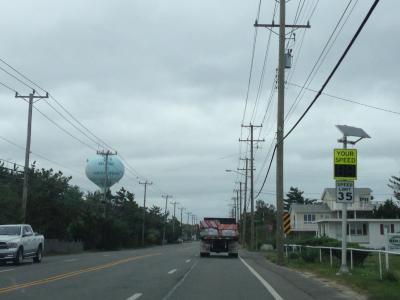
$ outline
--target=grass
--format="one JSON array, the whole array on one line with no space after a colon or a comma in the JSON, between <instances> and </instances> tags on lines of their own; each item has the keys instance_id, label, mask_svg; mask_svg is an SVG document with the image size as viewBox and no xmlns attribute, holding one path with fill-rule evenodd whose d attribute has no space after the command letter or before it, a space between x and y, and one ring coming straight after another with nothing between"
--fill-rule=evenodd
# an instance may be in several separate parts
<instances>
[{"instance_id":1,"label":"grass","mask_svg":"<svg viewBox=\"0 0 400 300\"><path fill-rule=\"evenodd\" d=\"M340 260L334 257L332 267L330 264L329 255L323 257L322 264L319 260L319 254L315 262L305 262L301 257L289 259L285 257L285 266L303 271L307 271L315 274L319 277L326 278L347 286L368 296L368 299L385 300L400 299L400 255L391 255L389 260L390 264L389 272L385 272L385 258L382 254L382 264L383 280L380 279L378 254L373 254L366 258L365 263L361 266L355 266L351 271L351 275L336 275L340 265ZM266 254L267 259L276 263L276 253L271 251Z\"/></svg>"}]
</instances>

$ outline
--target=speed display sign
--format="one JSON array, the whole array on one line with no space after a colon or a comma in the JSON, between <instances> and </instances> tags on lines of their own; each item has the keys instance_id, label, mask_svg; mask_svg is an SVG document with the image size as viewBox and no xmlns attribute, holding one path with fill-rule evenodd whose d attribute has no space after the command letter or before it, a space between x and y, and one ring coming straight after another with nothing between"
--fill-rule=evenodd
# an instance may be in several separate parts
<instances>
[{"instance_id":1,"label":"speed display sign","mask_svg":"<svg viewBox=\"0 0 400 300\"><path fill-rule=\"evenodd\" d=\"M336 183L336 202L339 203L353 203L354 201L354 181L350 181L344 180L346 181L337 180Z\"/></svg>"}]
</instances>

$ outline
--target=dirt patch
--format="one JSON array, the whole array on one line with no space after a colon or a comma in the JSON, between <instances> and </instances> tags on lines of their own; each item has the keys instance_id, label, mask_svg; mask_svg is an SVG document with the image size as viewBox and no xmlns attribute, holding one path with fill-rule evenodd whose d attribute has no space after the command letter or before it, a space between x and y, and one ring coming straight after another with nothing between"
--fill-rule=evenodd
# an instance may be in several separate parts
<instances>
[{"instance_id":1,"label":"dirt patch","mask_svg":"<svg viewBox=\"0 0 400 300\"><path fill-rule=\"evenodd\" d=\"M305 277L314 279L314 280L318 281L323 285L333 288L340 291L346 299L362 300L366 300L369 298L368 297L344 285L338 283L329 279L322 278L315 274L314 273L297 270L295 271Z\"/></svg>"}]
</instances>

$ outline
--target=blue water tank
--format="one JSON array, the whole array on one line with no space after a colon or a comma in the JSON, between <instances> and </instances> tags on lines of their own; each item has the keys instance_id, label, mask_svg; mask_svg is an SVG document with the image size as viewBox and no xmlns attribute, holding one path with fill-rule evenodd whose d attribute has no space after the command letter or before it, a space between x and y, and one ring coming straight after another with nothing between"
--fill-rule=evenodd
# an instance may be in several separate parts
<instances>
[{"instance_id":1,"label":"blue water tank","mask_svg":"<svg viewBox=\"0 0 400 300\"><path fill-rule=\"evenodd\" d=\"M98 186L102 189L108 188L116 183L123 177L125 169L123 164L119 158L115 155L108 155L108 172L107 177L105 171L106 155L97 155L92 158L88 159L85 172L88 179Z\"/></svg>"}]
</instances>

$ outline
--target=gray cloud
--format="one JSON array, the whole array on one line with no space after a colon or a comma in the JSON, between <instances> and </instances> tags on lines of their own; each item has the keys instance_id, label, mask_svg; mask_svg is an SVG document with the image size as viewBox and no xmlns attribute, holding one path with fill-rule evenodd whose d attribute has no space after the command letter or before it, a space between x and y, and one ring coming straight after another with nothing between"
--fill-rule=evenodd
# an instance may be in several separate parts
<instances>
[{"instance_id":1,"label":"gray cloud","mask_svg":"<svg viewBox=\"0 0 400 300\"><path fill-rule=\"evenodd\" d=\"M84 124L121 153L134 168L158 184L150 189L149 203L164 206L158 188L173 195L178 202L200 216L227 214L236 175L223 172L226 168L234 169L237 165L238 140L247 82L254 21L258 1L83 1L25 1L9 2L3 5L0 26L7 28L0 37L1 57L45 87ZM285 190L293 185L304 189L310 197L317 197L324 187L332 186L332 149L339 146L336 141L339 136L334 124L345 124L363 127L373 138L358 144L360 162L358 186L368 186L381 195L390 192L386 185L388 177L400 171L399 142L396 133L399 116L373 110L322 96L285 144ZM395 0L380 3L359 39L327 88L327 92L368 104L400 111L397 99L399 91L396 55L399 21L396 13L400 5ZM32 150L68 167L60 169L73 176L73 182L86 189L97 189L84 175L85 160L95 152L61 132L34 110ZM302 85L347 2L320 2L307 32L301 52L293 51L294 58L299 58L291 81ZM0 122L0 134L22 146L25 142L27 104L14 98L7 89L0 89L0 109L3 113ZM345 47L370 5L360 1L310 87L318 88ZM256 153L257 189L267 169L261 167L275 131L276 93L261 135L266 141ZM265 110L277 63L277 37L272 35L269 57L255 123L260 122ZM249 121L253 106L268 34L267 30L259 30L253 78L245 122ZM41 101L36 107L77 136L97 148ZM1 157L23 163L23 151L0 140ZM137 184L135 175L128 173L114 188L125 186L133 190L140 204L144 188ZM287 129L291 126L312 99L314 93L307 92L288 120ZM263 1L260 22L270 22L274 1ZM28 93L29 89L0 72L0 81L9 84L21 93ZM287 85L286 96L286 112L300 89ZM287 20L291 23L298 3L289 1ZM264 190L274 192L274 165ZM53 164L33 156L40 166L59 168ZM263 194L263 199L271 203L276 202L272 194ZM301 34L299 30L296 41L299 46Z\"/></svg>"}]
</instances>

